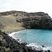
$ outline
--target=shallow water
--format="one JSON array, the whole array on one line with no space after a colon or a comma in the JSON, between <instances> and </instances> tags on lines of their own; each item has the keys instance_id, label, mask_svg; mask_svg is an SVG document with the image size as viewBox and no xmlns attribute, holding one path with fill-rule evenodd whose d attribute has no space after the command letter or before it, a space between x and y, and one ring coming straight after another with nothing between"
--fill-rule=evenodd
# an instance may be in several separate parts
<instances>
[{"instance_id":1,"label":"shallow water","mask_svg":"<svg viewBox=\"0 0 52 52\"><path fill-rule=\"evenodd\" d=\"M14 37L17 41L19 39L23 42L31 43L35 43L41 45L48 46L52 46L52 30L47 30L35 29L25 29L27 30L23 30L18 32L13 35L13 39Z\"/></svg>"}]
</instances>

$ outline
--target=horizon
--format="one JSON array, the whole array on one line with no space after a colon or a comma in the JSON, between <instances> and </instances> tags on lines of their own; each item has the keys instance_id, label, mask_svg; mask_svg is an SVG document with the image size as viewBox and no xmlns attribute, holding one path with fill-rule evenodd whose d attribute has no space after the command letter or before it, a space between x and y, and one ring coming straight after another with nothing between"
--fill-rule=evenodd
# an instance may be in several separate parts
<instances>
[{"instance_id":1,"label":"horizon","mask_svg":"<svg viewBox=\"0 0 52 52\"><path fill-rule=\"evenodd\" d=\"M52 6L52 0L0 0L0 12L2 12L14 10L18 11L31 12L43 12L48 13L51 18L52 16L52 9L51 4Z\"/></svg>"}]
</instances>

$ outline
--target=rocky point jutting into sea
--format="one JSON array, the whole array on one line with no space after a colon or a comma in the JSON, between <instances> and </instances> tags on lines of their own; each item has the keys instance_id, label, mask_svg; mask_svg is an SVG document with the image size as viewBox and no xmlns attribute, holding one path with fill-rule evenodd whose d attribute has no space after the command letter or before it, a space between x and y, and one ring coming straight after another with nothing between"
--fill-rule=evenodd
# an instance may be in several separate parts
<instances>
[{"instance_id":1,"label":"rocky point jutting into sea","mask_svg":"<svg viewBox=\"0 0 52 52\"><path fill-rule=\"evenodd\" d=\"M38 12L30 13L19 11L8 11L6 12L0 12L0 31L1 29L0 34L0 52L50 52L50 50L45 51L43 50L39 50L33 49L32 51L32 47L25 46L28 44L26 43L20 43L8 35L6 34L13 32L14 32L25 29L52 29L52 18L46 13L42 12ZM44 47L44 46L45 45L41 46Z\"/></svg>"}]
</instances>

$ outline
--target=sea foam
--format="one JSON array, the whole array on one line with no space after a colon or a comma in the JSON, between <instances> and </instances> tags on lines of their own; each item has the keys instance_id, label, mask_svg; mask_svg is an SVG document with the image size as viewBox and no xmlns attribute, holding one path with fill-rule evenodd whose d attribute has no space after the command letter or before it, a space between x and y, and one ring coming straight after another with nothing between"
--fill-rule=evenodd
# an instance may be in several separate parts
<instances>
[{"instance_id":1,"label":"sea foam","mask_svg":"<svg viewBox=\"0 0 52 52\"><path fill-rule=\"evenodd\" d=\"M34 43L31 43L26 45L28 47L32 47L32 49L40 50L44 50L45 51L50 50L52 52L52 47L46 47L48 46L43 47L40 45L38 45Z\"/></svg>"}]
</instances>

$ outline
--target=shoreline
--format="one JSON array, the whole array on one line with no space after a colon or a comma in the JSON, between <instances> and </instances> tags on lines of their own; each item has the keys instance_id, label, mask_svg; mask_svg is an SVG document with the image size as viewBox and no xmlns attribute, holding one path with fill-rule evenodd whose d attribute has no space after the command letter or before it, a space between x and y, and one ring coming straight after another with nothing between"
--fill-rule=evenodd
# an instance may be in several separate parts
<instances>
[{"instance_id":1,"label":"shoreline","mask_svg":"<svg viewBox=\"0 0 52 52\"><path fill-rule=\"evenodd\" d=\"M25 30L25 28L21 28L23 29L19 29L12 31L6 32L4 33L10 34L14 32L19 32L17 31Z\"/></svg>"},{"instance_id":2,"label":"shoreline","mask_svg":"<svg viewBox=\"0 0 52 52\"><path fill-rule=\"evenodd\" d=\"M33 51L34 49L38 50L42 50L45 51L49 50L52 51L52 47L50 47L42 45L38 45L34 43L31 43L26 45L27 47L31 47ZM22 32L21 31L20 29L19 31L13 32L9 34L8 35L16 40L17 39L12 36L16 33ZM23 43L21 40L18 40L19 43ZM24 28L22 31L25 30ZM27 42L23 42L25 43Z\"/></svg>"},{"instance_id":3,"label":"shoreline","mask_svg":"<svg viewBox=\"0 0 52 52\"><path fill-rule=\"evenodd\" d=\"M45 51L49 50L52 51L52 47L50 47L42 45L38 45L34 43L31 43L26 45L27 47L31 47L33 51L34 49L37 50L41 50ZM43 48L43 46L44 46L44 47Z\"/></svg>"}]
</instances>

